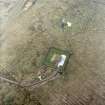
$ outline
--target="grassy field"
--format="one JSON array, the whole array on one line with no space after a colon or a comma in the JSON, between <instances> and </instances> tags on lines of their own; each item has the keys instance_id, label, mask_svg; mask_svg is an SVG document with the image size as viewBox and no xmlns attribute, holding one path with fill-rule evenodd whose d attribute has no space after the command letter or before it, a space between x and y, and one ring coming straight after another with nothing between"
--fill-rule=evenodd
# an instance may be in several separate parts
<instances>
[{"instance_id":1,"label":"grassy field","mask_svg":"<svg viewBox=\"0 0 105 105\"><path fill-rule=\"evenodd\" d=\"M104 0L100 0L100 2L92 0L91 1L87 0L38 0L35 5L34 5L27 11L22 13L18 16L13 16L16 18L9 19L8 23L5 27L4 31L2 34L2 42L0 42L0 72L5 75L9 78L16 81L21 82L25 80L28 81L33 80L37 77L37 73L40 69L41 64L50 47L55 47L61 49L66 50L73 53L64 74L59 78L53 81L51 81L44 85L38 88L36 88L31 91L25 90L20 88L1 81L0 86L0 105L105 105L105 45L105 36L104 38L105 31L104 26L105 28L105 12L104 14L105 8L103 4ZM66 27L62 28L61 24L63 19L72 23L72 27ZM5 104L9 100L14 100L13 103Z\"/></svg>"}]
</instances>

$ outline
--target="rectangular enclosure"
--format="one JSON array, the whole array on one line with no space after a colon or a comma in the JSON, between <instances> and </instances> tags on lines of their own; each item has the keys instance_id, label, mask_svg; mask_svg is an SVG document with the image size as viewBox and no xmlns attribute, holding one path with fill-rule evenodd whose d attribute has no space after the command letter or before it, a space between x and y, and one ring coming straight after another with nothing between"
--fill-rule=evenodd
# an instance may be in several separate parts
<instances>
[{"instance_id":1,"label":"rectangular enclosure","mask_svg":"<svg viewBox=\"0 0 105 105\"><path fill-rule=\"evenodd\" d=\"M43 64L47 66L53 67L54 68L58 68L59 70L59 68L63 70L65 69L68 62L71 54L67 51L59 49L53 47L51 48L50 48L47 54L47 55L44 60Z\"/></svg>"}]
</instances>

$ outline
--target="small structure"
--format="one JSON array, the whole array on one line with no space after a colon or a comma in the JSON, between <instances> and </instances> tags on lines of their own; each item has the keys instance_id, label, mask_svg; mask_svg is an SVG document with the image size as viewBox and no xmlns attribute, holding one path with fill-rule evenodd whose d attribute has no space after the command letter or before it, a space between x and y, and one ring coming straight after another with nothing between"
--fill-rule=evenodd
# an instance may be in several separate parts
<instances>
[{"instance_id":1,"label":"small structure","mask_svg":"<svg viewBox=\"0 0 105 105\"><path fill-rule=\"evenodd\" d=\"M61 27L63 28L68 27L69 29L72 25L72 23L71 22L66 20L63 18L61 22Z\"/></svg>"},{"instance_id":2,"label":"small structure","mask_svg":"<svg viewBox=\"0 0 105 105\"><path fill-rule=\"evenodd\" d=\"M43 64L50 67L55 68L59 71L58 72L62 74L64 69L65 69L68 62L71 54L67 51L58 49L53 47L51 48L50 48L47 54L47 55L44 60Z\"/></svg>"}]
</instances>

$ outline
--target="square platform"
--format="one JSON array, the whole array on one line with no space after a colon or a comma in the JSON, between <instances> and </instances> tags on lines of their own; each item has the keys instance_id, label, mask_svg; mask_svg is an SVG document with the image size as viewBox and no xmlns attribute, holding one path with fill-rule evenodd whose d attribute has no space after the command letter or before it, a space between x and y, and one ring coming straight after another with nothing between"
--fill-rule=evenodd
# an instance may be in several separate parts
<instances>
[{"instance_id":1,"label":"square platform","mask_svg":"<svg viewBox=\"0 0 105 105\"><path fill-rule=\"evenodd\" d=\"M52 47L51 49L50 47L46 57L45 58L43 64L47 66L49 66L53 68L58 68L59 70L59 68L63 70L65 69L68 62L71 54L68 52L69 51L59 49Z\"/></svg>"}]
</instances>

